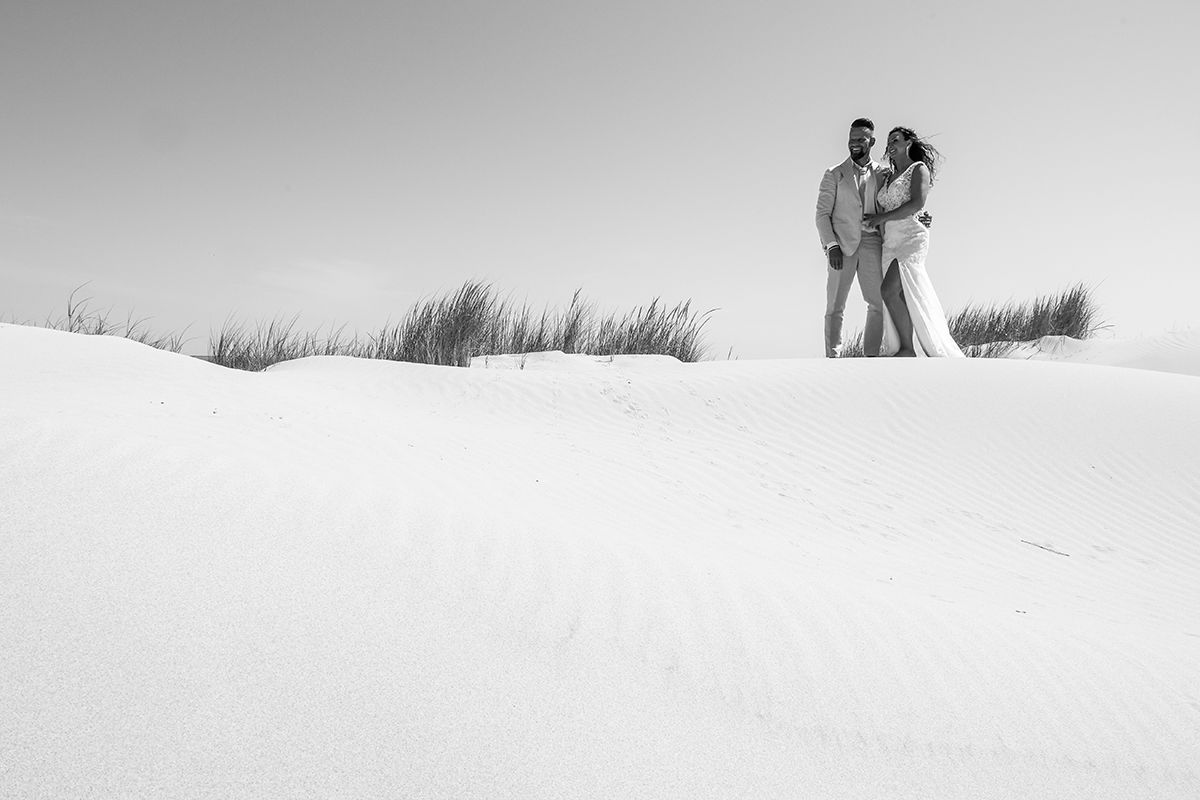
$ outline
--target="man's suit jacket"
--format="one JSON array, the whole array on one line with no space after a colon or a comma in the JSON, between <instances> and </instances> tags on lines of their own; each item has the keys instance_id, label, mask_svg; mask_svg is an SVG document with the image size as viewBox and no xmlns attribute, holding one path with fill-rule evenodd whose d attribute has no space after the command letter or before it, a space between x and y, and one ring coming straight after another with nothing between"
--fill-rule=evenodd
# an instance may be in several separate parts
<instances>
[{"instance_id":1,"label":"man's suit jacket","mask_svg":"<svg viewBox=\"0 0 1200 800\"><path fill-rule=\"evenodd\" d=\"M845 255L850 256L857 250L861 240L862 230L863 204L858 192L856 181L857 166L848 158L844 162L827 170L822 178L816 209L816 224L823 249L833 242L838 243ZM872 166L876 175L877 189L881 185L888 168L872 160Z\"/></svg>"}]
</instances>

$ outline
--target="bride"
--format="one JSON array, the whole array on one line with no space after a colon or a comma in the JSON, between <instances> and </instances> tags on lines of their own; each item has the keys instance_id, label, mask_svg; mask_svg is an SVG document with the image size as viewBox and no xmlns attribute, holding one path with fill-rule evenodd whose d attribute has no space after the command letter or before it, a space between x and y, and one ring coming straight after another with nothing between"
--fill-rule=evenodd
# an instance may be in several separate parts
<instances>
[{"instance_id":1,"label":"bride","mask_svg":"<svg viewBox=\"0 0 1200 800\"><path fill-rule=\"evenodd\" d=\"M892 172L877 195L877 205L884 211L864 216L867 227L881 226L883 231L883 262L886 266L882 287L884 306L884 336L880 355L910 356L962 357L963 353L950 335L944 313L925 269L929 238L928 230L915 218L924 207L940 155L935 148L923 141L910 128L896 127L889 132L885 151L892 164Z\"/></svg>"}]
</instances>

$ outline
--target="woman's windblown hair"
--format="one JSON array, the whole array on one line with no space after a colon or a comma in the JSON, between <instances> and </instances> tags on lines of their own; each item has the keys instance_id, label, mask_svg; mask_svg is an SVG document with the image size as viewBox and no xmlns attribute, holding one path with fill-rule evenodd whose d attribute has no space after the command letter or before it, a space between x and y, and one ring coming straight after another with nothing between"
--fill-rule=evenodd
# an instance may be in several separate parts
<instances>
[{"instance_id":1,"label":"woman's windblown hair","mask_svg":"<svg viewBox=\"0 0 1200 800\"><path fill-rule=\"evenodd\" d=\"M942 162L943 158L939 151L931 144L921 138L910 128L898 126L892 129L888 135L898 132L910 141L909 154L913 161L924 163L929 170L931 182L933 180L938 166Z\"/></svg>"}]
</instances>

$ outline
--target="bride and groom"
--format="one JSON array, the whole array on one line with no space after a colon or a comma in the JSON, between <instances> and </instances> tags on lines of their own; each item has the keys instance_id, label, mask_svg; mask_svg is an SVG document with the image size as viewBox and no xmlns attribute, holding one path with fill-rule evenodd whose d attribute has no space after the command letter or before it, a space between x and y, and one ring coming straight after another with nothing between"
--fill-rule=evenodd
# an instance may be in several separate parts
<instances>
[{"instance_id":1,"label":"bride and groom","mask_svg":"<svg viewBox=\"0 0 1200 800\"><path fill-rule=\"evenodd\" d=\"M825 337L825 356L837 357L840 351L844 308L855 275L868 310L862 345L865 355L962 357L963 353L951 337L942 308L924 266L929 243L928 216L923 210L940 155L909 128L895 127L888 134L885 153L891 166L872 161L870 153L875 143L873 122L861 117L850 125L848 160L824 172L816 208L816 225L828 262Z\"/></svg>"}]
</instances>

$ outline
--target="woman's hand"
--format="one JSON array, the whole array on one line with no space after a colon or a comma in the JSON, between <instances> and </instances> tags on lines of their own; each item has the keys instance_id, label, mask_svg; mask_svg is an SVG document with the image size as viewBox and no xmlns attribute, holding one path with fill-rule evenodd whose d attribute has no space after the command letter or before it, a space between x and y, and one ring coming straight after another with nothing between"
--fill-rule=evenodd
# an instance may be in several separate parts
<instances>
[{"instance_id":1,"label":"woman's hand","mask_svg":"<svg viewBox=\"0 0 1200 800\"><path fill-rule=\"evenodd\" d=\"M889 221L887 213L876 213L874 214L865 214L863 218L864 225L871 229L878 229L882 228L883 224Z\"/></svg>"}]
</instances>

